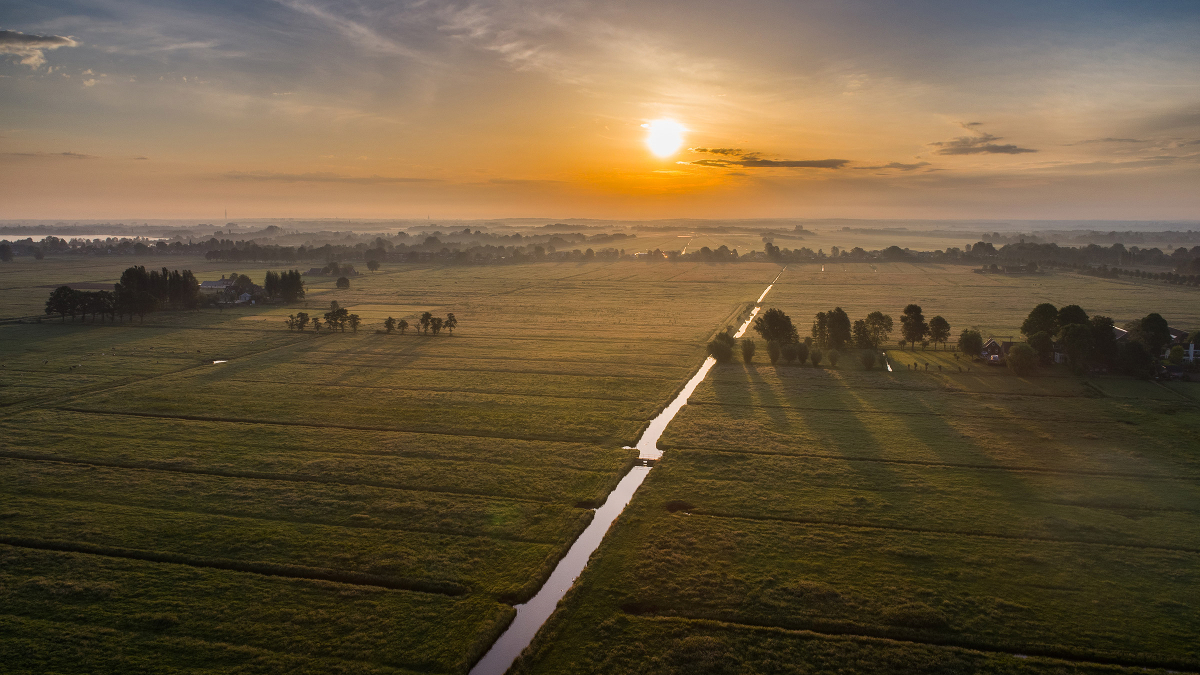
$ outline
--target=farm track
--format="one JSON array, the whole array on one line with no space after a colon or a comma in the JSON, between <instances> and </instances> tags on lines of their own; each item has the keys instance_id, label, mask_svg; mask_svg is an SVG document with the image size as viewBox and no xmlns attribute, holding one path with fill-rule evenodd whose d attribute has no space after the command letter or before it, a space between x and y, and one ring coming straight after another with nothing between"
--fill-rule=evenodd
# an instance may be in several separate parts
<instances>
[{"instance_id":1,"label":"farm track","mask_svg":"<svg viewBox=\"0 0 1200 675\"><path fill-rule=\"evenodd\" d=\"M930 646L1008 655L1018 659L1033 656L1065 661L1078 665L1110 666L1114 665L1144 669L1160 668L1179 673L1200 673L1200 666L1193 662L1154 660L1140 660L1117 654L1082 653L1069 650L1033 646L1009 647L983 642L950 638L939 640L926 640L889 636L886 629L870 632L864 630L865 626L854 624L846 625L844 629L828 624L821 627L803 628L764 623L733 622L714 619L670 616L649 613L629 615L652 620L665 621L683 621L705 625L720 629L732 627L758 631L763 630L806 637L837 639L886 644Z\"/></svg>"},{"instance_id":2,"label":"farm track","mask_svg":"<svg viewBox=\"0 0 1200 675\"><path fill-rule=\"evenodd\" d=\"M322 476L281 474L262 472L167 467L145 463L86 460L0 451L0 457L26 461L101 467L230 478L289 482L371 487L404 491L463 496L524 503L547 504L555 503L551 498L538 498L488 493L452 490L367 480L355 480L344 477L328 478Z\"/></svg>"},{"instance_id":3,"label":"farm track","mask_svg":"<svg viewBox=\"0 0 1200 675\"><path fill-rule=\"evenodd\" d=\"M1092 540L1024 535L1010 535L964 530L940 529L912 527L819 519L791 518L714 512L700 509L689 512L694 516L730 520L737 520L759 522L774 522L799 525L809 525L867 530L891 531L950 536L959 536L1016 541L1031 541L1074 544L1143 550L1155 550L1178 553L1200 554L1200 549L1195 548L1131 543L1116 543Z\"/></svg>"},{"instance_id":4,"label":"farm track","mask_svg":"<svg viewBox=\"0 0 1200 675\"><path fill-rule=\"evenodd\" d=\"M1054 475L1111 477L1182 481L1200 481L1200 476L1131 473L1126 472L1067 470L1028 466L989 465L864 457L815 453L795 453L754 450L735 450L724 447L698 446L694 445L680 446L667 445L665 449L676 450L691 450L738 455L758 455L780 457L812 458L856 462L909 465L938 468L968 469L1028 473L1041 473Z\"/></svg>"},{"instance_id":5,"label":"farm track","mask_svg":"<svg viewBox=\"0 0 1200 675\"><path fill-rule=\"evenodd\" d=\"M0 535L0 544L21 548L78 553L194 567L290 578L314 580L452 596L464 595L470 592L469 588L455 582L438 580L389 577L321 568L254 561L241 561L118 547L102 546L79 542Z\"/></svg>"}]
</instances>

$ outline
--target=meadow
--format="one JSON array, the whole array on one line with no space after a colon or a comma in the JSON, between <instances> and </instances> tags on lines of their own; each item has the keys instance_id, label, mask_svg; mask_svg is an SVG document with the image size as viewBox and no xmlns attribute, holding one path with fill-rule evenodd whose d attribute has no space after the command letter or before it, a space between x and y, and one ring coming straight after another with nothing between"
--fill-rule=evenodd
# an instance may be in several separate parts
<instances>
[{"instance_id":1,"label":"meadow","mask_svg":"<svg viewBox=\"0 0 1200 675\"><path fill-rule=\"evenodd\" d=\"M50 259L1 266L0 341L0 654L13 672L465 672L538 587L637 454L625 449L694 372L713 333L735 322L780 270L776 265L623 262L475 267L388 265L337 290L331 278L308 279L309 296L298 304L150 314L143 322L106 324L35 317L54 284L113 282L130 259ZM953 351L888 349L894 372L864 370L849 353L834 367L769 366L765 358L715 367L659 442L666 453L518 669L522 672L1111 672L1129 667L1200 668L1193 636L1200 631L1200 441L1197 385L1048 373L1026 378L955 358ZM909 301L988 336L1014 336L1022 318L1037 302L1074 303L1123 323L1154 309L1184 328L1200 325L1200 311L1188 289L1064 274L1006 277L948 265L842 263L789 266L764 303L788 311L804 334L813 313L841 305L854 319L878 308L897 317ZM319 315L335 300L365 319L358 333L290 332L282 321L297 310ZM377 333L385 317L414 319L426 310L460 319L453 336ZM154 262L193 270L202 281L237 272L260 278L267 268L179 259Z\"/></svg>"},{"instance_id":2,"label":"meadow","mask_svg":"<svg viewBox=\"0 0 1200 675\"><path fill-rule=\"evenodd\" d=\"M887 350L895 371L865 370L848 354L834 367L729 363L714 368L658 442L665 453L557 613L516 667L520 673L1091 672L1200 669L1200 537L1200 384L1140 382L1118 377L1077 378L1054 368L1027 379L977 363L969 370L948 350ZM995 334L1013 334L1031 303L1078 301L1090 312L1132 318L1152 307L1175 321L1195 322L1194 306L1166 292L1151 303L1140 288L1057 275L1042 277L995 277L902 264L825 271L790 267L764 304L783 308L804 328L813 313L841 305L855 319L876 308L894 313L911 300L958 326L975 325Z\"/></svg>"},{"instance_id":3,"label":"meadow","mask_svg":"<svg viewBox=\"0 0 1200 675\"><path fill-rule=\"evenodd\" d=\"M530 597L634 457L627 446L700 362L707 337L745 307L777 271L771 264L722 268L636 264L544 265L485 269L400 266L354 278L351 289L337 290L331 278L308 279L309 297L296 305L153 313L142 322L107 324L33 317L53 284L115 280L129 260L49 260L0 268L8 292L1 315L23 318L0 325L0 481L0 521L6 666L16 671L136 672L161 668L263 672L464 672L514 614L510 604ZM365 318L358 333L290 332L282 320L298 310L320 315L333 299ZM461 323L453 335L380 334L383 317L415 319L424 310L455 313ZM201 262L192 266L201 280L235 272L261 277L265 270Z\"/></svg>"}]
</instances>

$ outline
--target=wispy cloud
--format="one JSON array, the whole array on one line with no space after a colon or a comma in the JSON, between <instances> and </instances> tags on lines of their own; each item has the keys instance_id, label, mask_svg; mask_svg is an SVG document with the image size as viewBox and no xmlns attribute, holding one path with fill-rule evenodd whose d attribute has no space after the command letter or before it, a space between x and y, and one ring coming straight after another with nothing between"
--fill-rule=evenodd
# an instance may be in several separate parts
<instances>
[{"instance_id":1,"label":"wispy cloud","mask_svg":"<svg viewBox=\"0 0 1200 675\"><path fill-rule=\"evenodd\" d=\"M98 156L67 151L59 153L41 152L14 152L4 153L4 156L15 157L37 158L66 159L82 160L87 159L98 159Z\"/></svg>"},{"instance_id":2,"label":"wispy cloud","mask_svg":"<svg viewBox=\"0 0 1200 675\"><path fill-rule=\"evenodd\" d=\"M702 159L689 162L678 162L681 164L715 168L741 167L746 168L810 168L839 169L848 164L851 160L839 159L799 160L781 160L763 159L758 152L746 152L739 149L727 148L693 148L692 152L713 154L729 158L715 159Z\"/></svg>"},{"instance_id":3,"label":"wispy cloud","mask_svg":"<svg viewBox=\"0 0 1200 675\"><path fill-rule=\"evenodd\" d=\"M931 162L923 162L910 163L892 162L883 165L869 166L864 166L852 167L857 170L890 170L911 171L930 166Z\"/></svg>"},{"instance_id":4,"label":"wispy cloud","mask_svg":"<svg viewBox=\"0 0 1200 675\"><path fill-rule=\"evenodd\" d=\"M222 174L222 178L229 180L265 182L269 181L280 182L303 182L326 183L357 184L367 185L372 184L437 182L440 179L404 177L391 177L375 175L367 176L351 176L327 172L295 173L283 173L259 171L245 172L233 171Z\"/></svg>"},{"instance_id":5,"label":"wispy cloud","mask_svg":"<svg viewBox=\"0 0 1200 675\"><path fill-rule=\"evenodd\" d=\"M1034 153L1037 149L1025 148L1012 144L998 144L994 143L1002 138L980 130L981 122L960 122L959 126L968 131L972 135L960 136L948 141L935 142L928 144L938 149L933 152L939 155L1012 154Z\"/></svg>"},{"instance_id":6,"label":"wispy cloud","mask_svg":"<svg viewBox=\"0 0 1200 675\"><path fill-rule=\"evenodd\" d=\"M62 47L76 47L79 43L74 39L66 36L29 34L8 30L0 30L0 54L7 54L17 56L21 64L37 69L45 63L44 52Z\"/></svg>"}]
</instances>

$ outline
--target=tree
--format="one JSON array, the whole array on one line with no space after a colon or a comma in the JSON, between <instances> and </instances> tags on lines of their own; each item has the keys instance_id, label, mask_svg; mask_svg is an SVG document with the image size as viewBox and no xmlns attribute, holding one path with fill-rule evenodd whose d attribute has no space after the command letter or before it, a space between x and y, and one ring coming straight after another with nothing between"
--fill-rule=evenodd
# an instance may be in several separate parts
<instances>
[{"instance_id":1,"label":"tree","mask_svg":"<svg viewBox=\"0 0 1200 675\"><path fill-rule=\"evenodd\" d=\"M1058 331L1058 310L1051 303L1043 303L1036 306L1025 319L1019 331L1028 338L1038 333L1045 333L1051 336L1056 335Z\"/></svg>"},{"instance_id":2,"label":"tree","mask_svg":"<svg viewBox=\"0 0 1200 675\"><path fill-rule=\"evenodd\" d=\"M1061 330L1061 339L1068 363L1074 372L1081 374L1090 360L1093 340L1093 332L1091 327L1087 322L1081 323L1072 322L1063 326Z\"/></svg>"},{"instance_id":3,"label":"tree","mask_svg":"<svg viewBox=\"0 0 1200 675\"><path fill-rule=\"evenodd\" d=\"M783 345L776 341L767 342L768 357L771 364L774 366L783 355Z\"/></svg>"},{"instance_id":4,"label":"tree","mask_svg":"<svg viewBox=\"0 0 1200 675\"><path fill-rule=\"evenodd\" d=\"M914 304L909 304L904 309L901 319L901 331L903 336L906 341L912 344L914 351L917 342L922 341L928 333L929 329L927 324L923 316L922 308L918 305Z\"/></svg>"},{"instance_id":5,"label":"tree","mask_svg":"<svg viewBox=\"0 0 1200 675\"><path fill-rule=\"evenodd\" d=\"M832 367L836 367L838 361L840 357L840 353L836 350L831 350L828 354L828 359Z\"/></svg>"},{"instance_id":6,"label":"tree","mask_svg":"<svg viewBox=\"0 0 1200 675\"><path fill-rule=\"evenodd\" d=\"M338 278L336 282L336 287L339 289L350 289L350 280L346 277L343 276Z\"/></svg>"},{"instance_id":7,"label":"tree","mask_svg":"<svg viewBox=\"0 0 1200 675\"><path fill-rule=\"evenodd\" d=\"M444 322L443 318L439 317L432 317L430 321L430 327L434 335L438 335L443 327Z\"/></svg>"},{"instance_id":8,"label":"tree","mask_svg":"<svg viewBox=\"0 0 1200 675\"><path fill-rule=\"evenodd\" d=\"M1125 374L1144 379L1152 378L1155 373L1157 360L1141 342L1126 340L1120 347L1118 353L1118 368Z\"/></svg>"},{"instance_id":9,"label":"tree","mask_svg":"<svg viewBox=\"0 0 1200 675\"><path fill-rule=\"evenodd\" d=\"M835 350L844 348L850 341L852 337L852 331L851 322L847 314L840 307L836 307L826 315L828 339L830 347Z\"/></svg>"},{"instance_id":10,"label":"tree","mask_svg":"<svg viewBox=\"0 0 1200 675\"><path fill-rule=\"evenodd\" d=\"M1006 358L1006 362L1010 370L1017 375L1026 375L1035 371L1038 363L1038 355L1033 347L1025 343L1019 343L1014 345L1010 348Z\"/></svg>"},{"instance_id":11,"label":"tree","mask_svg":"<svg viewBox=\"0 0 1200 675\"><path fill-rule=\"evenodd\" d=\"M356 333L361 322L360 317L356 314L350 314L345 318L349 324L351 328L352 332Z\"/></svg>"},{"instance_id":12,"label":"tree","mask_svg":"<svg viewBox=\"0 0 1200 675\"><path fill-rule=\"evenodd\" d=\"M397 327L402 335L404 334L409 326L409 324L406 319L402 319L397 323Z\"/></svg>"},{"instance_id":13,"label":"tree","mask_svg":"<svg viewBox=\"0 0 1200 675\"><path fill-rule=\"evenodd\" d=\"M773 340L783 344L798 342L798 334L789 317L780 309L770 308L755 320L753 327L763 340L769 342Z\"/></svg>"},{"instance_id":14,"label":"tree","mask_svg":"<svg viewBox=\"0 0 1200 675\"><path fill-rule=\"evenodd\" d=\"M1092 317L1089 323L1092 335L1092 344L1090 356L1092 363L1106 369L1111 369L1116 367L1118 355L1118 346L1116 340L1113 320L1108 317L1096 315Z\"/></svg>"},{"instance_id":15,"label":"tree","mask_svg":"<svg viewBox=\"0 0 1200 675\"><path fill-rule=\"evenodd\" d=\"M818 367L823 357L822 352L818 349L813 348L809 354L809 358L813 366Z\"/></svg>"},{"instance_id":16,"label":"tree","mask_svg":"<svg viewBox=\"0 0 1200 675\"><path fill-rule=\"evenodd\" d=\"M817 346L821 348L827 347L829 343L828 322L828 315L824 312L818 312L814 318L811 331L812 336L815 341Z\"/></svg>"},{"instance_id":17,"label":"tree","mask_svg":"<svg viewBox=\"0 0 1200 675\"><path fill-rule=\"evenodd\" d=\"M724 363L732 361L734 340L726 333L723 332L718 334L708 343L707 348L708 353L719 363Z\"/></svg>"},{"instance_id":18,"label":"tree","mask_svg":"<svg viewBox=\"0 0 1200 675\"><path fill-rule=\"evenodd\" d=\"M1131 328L1129 340L1141 342L1152 356L1161 355L1172 340L1167 322L1159 313L1151 313L1134 324Z\"/></svg>"},{"instance_id":19,"label":"tree","mask_svg":"<svg viewBox=\"0 0 1200 675\"><path fill-rule=\"evenodd\" d=\"M301 274L298 270L291 270L281 273L279 280L279 294L285 302L292 303L304 298L305 294L304 283Z\"/></svg>"},{"instance_id":20,"label":"tree","mask_svg":"<svg viewBox=\"0 0 1200 675\"><path fill-rule=\"evenodd\" d=\"M310 318L308 314L304 312L300 312L296 315L297 317L297 326L300 331L303 331L310 321Z\"/></svg>"},{"instance_id":21,"label":"tree","mask_svg":"<svg viewBox=\"0 0 1200 675\"><path fill-rule=\"evenodd\" d=\"M65 285L59 287L52 291L45 305L45 314L49 315L60 314L61 319L65 324L65 316L73 311L75 301L73 289Z\"/></svg>"},{"instance_id":22,"label":"tree","mask_svg":"<svg viewBox=\"0 0 1200 675\"><path fill-rule=\"evenodd\" d=\"M1087 313L1078 305L1068 305L1058 309L1057 320L1057 324L1060 330L1069 325L1076 324L1087 324L1089 320Z\"/></svg>"},{"instance_id":23,"label":"tree","mask_svg":"<svg viewBox=\"0 0 1200 675\"><path fill-rule=\"evenodd\" d=\"M7 242L2 242L0 245L0 261L9 262L13 260L13 250L11 245Z\"/></svg>"},{"instance_id":24,"label":"tree","mask_svg":"<svg viewBox=\"0 0 1200 675\"><path fill-rule=\"evenodd\" d=\"M426 311L420 316L419 322L422 332L426 334L428 333L428 330L432 322L433 316L430 312Z\"/></svg>"},{"instance_id":25,"label":"tree","mask_svg":"<svg viewBox=\"0 0 1200 675\"><path fill-rule=\"evenodd\" d=\"M865 370L872 370L876 362L877 357L875 352L869 349L865 349L859 352L859 359L861 364Z\"/></svg>"},{"instance_id":26,"label":"tree","mask_svg":"<svg viewBox=\"0 0 1200 675\"><path fill-rule=\"evenodd\" d=\"M1052 335L1044 332L1039 332L1029 336L1027 341L1030 347L1034 350L1042 364L1047 365L1053 361L1053 349L1054 347Z\"/></svg>"},{"instance_id":27,"label":"tree","mask_svg":"<svg viewBox=\"0 0 1200 675\"><path fill-rule=\"evenodd\" d=\"M951 328L949 323L941 316L935 316L929 322L929 339L936 344L941 343L944 347L951 333Z\"/></svg>"},{"instance_id":28,"label":"tree","mask_svg":"<svg viewBox=\"0 0 1200 675\"><path fill-rule=\"evenodd\" d=\"M281 279L279 274L272 271L266 272L263 287L264 291L271 300L281 293Z\"/></svg>"},{"instance_id":29,"label":"tree","mask_svg":"<svg viewBox=\"0 0 1200 675\"><path fill-rule=\"evenodd\" d=\"M807 361L810 355L810 346L806 343L797 343L796 348L797 361L801 366Z\"/></svg>"},{"instance_id":30,"label":"tree","mask_svg":"<svg viewBox=\"0 0 1200 675\"><path fill-rule=\"evenodd\" d=\"M396 325L396 320L390 316L385 320L384 324L385 332L390 335L394 330Z\"/></svg>"},{"instance_id":31,"label":"tree","mask_svg":"<svg viewBox=\"0 0 1200 675\"><path fill-rule=\"evenodd\" d=\"M755 342L749 338L745 338L741 340L741 352L744 363L749 364L751 363L756 350ZM768 345L768 350L770 353L770 345Z\"/></svg>"},{"instance_id":32,"label":"tree","mask_svg":"<svg viewBox=\"0 0 1200 675\"><path fill-rule=\"evenodd\" d=\"M454 313L448 313L443 323L443 326L452 336L454 328L456 328L458 323Z\"/></svg>"},{"instance_id":33,"label":"tree","mask_svg":"<svg viewBox=\"0 0 1200 675\"><path fill-rule=\"evenodd\" d=\"M973 358L979 357L983 349L983 341L981 333L977 330L971 329L963 329L957 343L959 350Z\"/></svg>"},{"instance_id":34,"label":"tree","mask_svg":"<svg viewBox=\"0 0 1200 675\"><path fill-rule=\"evenodd\" d=\"M871 335L871 344L873 349L879 349L887 340L893 329L893 321L891 317L879 311L874 311L867 315L865 320L867 328Z\"/></svg>"},{"instance_id":35,"label":"tree","mask_svg":"<svg viewBox=\"0 0 1200 675\"><path fill-rule=\"evenodd\" d=\"M367 266L369 271L373 272L377 271L380 267L379 261L375 259L367 260Z\"/></svg>"},{"instance_id":36,"label":"tree","mask_svg":"<svg viewBox=\"0 0 1200 675\"><path fill-rule=\"evenodd\" d=\"M876 346L873 343L873 338L867 324L866 319L855 320L852 327L854 346L860 349L872 349Z\"/></svg>"}]
</instances>

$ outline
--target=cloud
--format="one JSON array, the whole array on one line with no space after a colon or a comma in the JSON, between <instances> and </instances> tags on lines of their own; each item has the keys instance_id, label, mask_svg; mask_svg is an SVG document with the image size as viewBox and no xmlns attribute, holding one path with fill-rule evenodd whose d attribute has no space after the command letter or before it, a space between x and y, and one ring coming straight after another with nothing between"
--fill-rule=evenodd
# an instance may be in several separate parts
<instances>
[{"instance_id":1,"label":"cloud","mask_svg":"<svg viewBox=\"0 0 1200 675\"><path fill-rule=\"evenodd\" d=\"M80 160L85 159L98 159L98 156L67 151L59 153L37 152L14 152L4 153L4 156L17 157L40 158L51 158L74 159Z\"/></svg>"},{"instance_id":2,"label":"cloud","mask_svg":"<svg viewBox=\"0 0 1200 675\"><path fill-rule=\"evenodd\" d=\"M885 165L853 167L858 170L877 170L894 169L904 171L910 171L931 165L930 162L923 162L909 163L891 162Z\"/></svg>"},{"instance_id":3,"label":"cloud","mask_svg":"<svg viewBox=\"0 0 1200 675\"><path fill-rule=\"evenodd\" d=\"M949 141L929 143L931 147L936 147L935 154L944 155L1001 154L1020 154L1038 152L1034 149L1024 148L1011 144L997 144L992 142L1003 139L977 129L982 122L958 122L959 126L973 134L969 136L960 136Z\"/></svg>"},{"instance_id":4,"label":"cloud","mask_svg":"<svg viewBox=\"0 0 1200 675\"><path fill-rule=\"evenodd\" d=\"M1076 144L1118 143L1144 143L1149 141L1142 139L1105 137L1107 138L1091 139L1080 141Z\"/></svg>"},{"instance_id":5,"label":"cloud","mask_svg":"<svg viewBox=\"0 0 1200 675\"><path fill-rule=\"evenodd\" d=\"M295 174L260 171L244 172L232 171L221 175L224 179L231 180L265 182L305 182L328 183L359 184L412 183L425 182L437 182L439 179L403 177L390 177L375 175L362 177L337 174L329 172L316 172Z\"/></svg>"},{"instance_id":6,"label":"cloud","mask_svg":"<svg viewBox=\"0 0 1200 675\"><path fill-rule=\"evenodd\" d=\"M44 51L57 49L61 47L73 47L78 46L78 42L70 37L51 35L44 36L8 30L0 30L0 54L8 54L17 56L20 63L36 69L45 63Z\"/></svg>"},{"instance_id":7,"label":"cloud","mask_svg":"<svg viewBox=\"0 0 1200 675\"><path fill-rule=\"evenodd\" d=\"M761 158L760 153L754 152L746 152L740 149L726 148L693 148L692 152L713 154L733 158L729 159L705 159L678 163L713 168L741 167L746 168L812 168L841 169L850 160L838 159L804 160L774 160Z\"/></svg>"}]
</instances>

